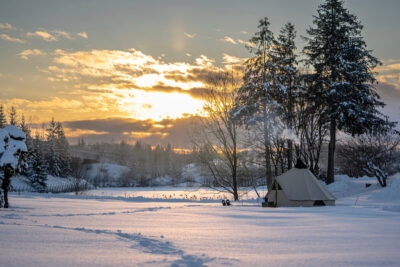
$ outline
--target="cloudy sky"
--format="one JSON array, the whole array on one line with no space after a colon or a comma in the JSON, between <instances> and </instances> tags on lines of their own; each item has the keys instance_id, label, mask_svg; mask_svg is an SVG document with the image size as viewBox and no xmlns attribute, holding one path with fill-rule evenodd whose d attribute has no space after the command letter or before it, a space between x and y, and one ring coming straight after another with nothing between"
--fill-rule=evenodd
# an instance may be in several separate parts
<instances>
[{"instance_id":1,"label":"cloudy sky","mask_svg":"<svg viewBox=\"0 0 400 267\"><path fill-rule=\"evenodd\" d=\"M13 105L30 121L37 124L48 122L52 117L63 122L69 137L73 143L80 135L89 141L131 141L142 139L150 143L171 143L177 146L185 146L187 142L187 132L193 117L200 113L202 107L201 94L207 87L205 79L209 73L223 70L250 56L244 46L256 29L258 19L268 16L272 24L271 28L275 33L287 21L295 23L298 33L298 48L302 47L304 43L300 37L312 22L319 0L210 1L181 0L123 1L73 1L18 1L0 0L0 102L8 108ZM369 47L384 64L379 69L379 82L378 91L387 105L385 112L394 120L400 120L400 35L398 31L400 0L348 0L346 6L360 18L365 27L363 34Z\"/></svg>"}]
</instances>

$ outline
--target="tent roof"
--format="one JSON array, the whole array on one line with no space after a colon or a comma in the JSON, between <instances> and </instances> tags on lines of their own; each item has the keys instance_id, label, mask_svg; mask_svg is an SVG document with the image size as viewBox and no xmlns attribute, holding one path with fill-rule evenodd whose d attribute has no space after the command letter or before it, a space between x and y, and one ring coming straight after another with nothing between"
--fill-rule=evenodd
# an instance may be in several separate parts
<instances>
[{"instance_id":1,"label":"tent roof","mask_svg":"<svg viewBox=\"0 0 400 267\"><path fill-rule=\"evenodd\" d=\"M277 181L282 188L282 189L289 200L335 200L334 196L324 187L308 169L303 169L293 168L288 171L277 177L276 178Z\"/></svg>"}]
</instances>

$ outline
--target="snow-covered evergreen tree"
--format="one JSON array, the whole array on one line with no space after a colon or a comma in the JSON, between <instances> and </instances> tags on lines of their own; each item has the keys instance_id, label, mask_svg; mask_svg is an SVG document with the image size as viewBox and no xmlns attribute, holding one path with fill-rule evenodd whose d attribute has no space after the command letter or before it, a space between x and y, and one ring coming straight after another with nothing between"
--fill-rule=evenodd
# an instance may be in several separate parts
<instances>
[{"instance_id":1,"label":"snow-covered evergreen tree","mask_svg":"<svg viewBox=\"0 0 400 267\"><path fill-rule=\"evenodd\" d=\"M280 87L276 74L277 67L273 58L272 50L275 42L274 35L269 29L270 25L269 19L265 17L259 21L258 30L250 40L251 45L248 48L255 56L247 60L245 74L243 78L244 84L240 89L238 93L237 107L234 111L235 118L241 117L246 124L259 123L262 125L264 140L263 140L266 177L267 184L270 185L272 182L271 159L271 125L272 115L276 110L276 106L271 97L271 93L276 87Z\"/></svg>"},{"instance_id":2,"label":"snow-covered evergreen tree","mask_svg":"<svg viewBox=\"0 0 400 267\"><path fill-rule=\"evenodd\" d=\"M32 142L32 147L29 151L30 153L28 161L28 165L26 173L27 178L30 184L33 188L39 192L46 192L46 183L47 177L46 164L44 160L44 157L41 145L42 142L37 135L36 137Z\"/></svg>"},{"instance_id":3,"label":"snow-covered evergreen tree","mask_svg":"<svg viewBox=\"0 0 400 267\"><path fill-rule=\"evenodd\" d=\"M366 49L366 44L361 35L362 26L358 18L346 9L342 0L326 0L318 9L313 21L314 26L307 30L308 36L304 52L315 71L315 83L310 94L313 103L324 106L330 126L330 137L328 161L327 183L332 183L334 179L334 158L336 139L336 131L340 130L352 134L361 134L365 132L380 129L385 126L386 122L377 109L385 105L380 101L373 85L376 81L373 70L379 63L378 59L372 56L370 51Z\"/></svg>"},{"instance_id":4,"label":"snow-covered evergreen tree","mask_svg":"<svg viewBox=\"0 0 400 267\"><path fill-rule=\"evenodd\" d=\"M25 134L20 130L16 127L12 125L7 125L4 129L0 129L0 169L3 173L1 187L3 191L4 195L4 208L8 208L8 192L10 188L11 178L15 173L19 171L21 166L26 164L23 161L23 154L27 152L27 148L25 144Z\"/></svg>"},{"instance_id":5,"label":"snow-covered evergreen tree","mask_svg":"<svg viewBox=\"0 0 400 267\"><path fill-rule=\"evenodd\" d=\"M271 52L273 56L271 59L276 67L276 76L277 82L272 91L272 100L278 102L278 111L286 125L285 132L293 133L294 120L296 109L296 101L298 97L299 79L299 73L297 67L295 37L296 39L296 32L293 23L287 23L282 28L279 35L274 42L273 48ZM287 139L287 155L288 169L292 168L293 159L292 155L293 149L293 141L288 134L282 133L281 138Z\"/></svg>"},{"instance_id":6,"label":"snow-covered evergreen tree","mask_svg":"<svg viewBox=\"0 0 400 267\"><path fill-rule=\"evenodd\" d=\"M53 117L48 127L46 130L46 137L45 156L47 164L47 170L49 174L56 176L61 176L61 166L62 164L60 158L60 152L58 148L57 135L57 124Z\"/></svg>"},{"instance_id":7,"label":"snow-covered evergreen tree","mask_svg":"<svg viewBox=\"0 0 400 267\"><path fill-rule=\"evenodd\" d=\"M71 172L70 163L71 160L69 152L69 145L64 132L62 124L59 122L57 122L55 131L56 135L56 148L58 152L59 159L60 165L60 177L64 177L68 176Z\"/></svg>"}]
</instances>

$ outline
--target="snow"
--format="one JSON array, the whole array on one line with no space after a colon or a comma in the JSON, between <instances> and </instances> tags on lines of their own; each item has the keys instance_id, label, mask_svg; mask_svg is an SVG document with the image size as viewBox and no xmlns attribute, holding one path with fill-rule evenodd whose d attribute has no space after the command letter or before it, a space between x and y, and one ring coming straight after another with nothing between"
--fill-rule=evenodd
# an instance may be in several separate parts
<instances>
[{"instance_id":1,"label":"snow","mask_svg":"<svg viewBox=\"0 0 400 267\"><path fill-rule=\"evenodd\" d=\"M10 138L8 142L7 149L14 153L24 152L28 152L27 147L24 141L17 140Z\"/></svg>"},{"instance_id":2,"label":"snow","mask_svg":"<svg viewBox=\"0 0 400 267\"><path fill-rule=\"evenodd\" d=\"M27 148L24 141L25 139L25 134L20 130L16 127L12 125L8 125L4 129L0 129L0 167L3 166L10 165L14 169L18 168L19 154L21 152L27 152Z\"/></svg>"},{"instance_id":3,"label":"snow","mask_svg":"<svg viewBox=\"0 0 400 267\"><path fill-rule=\"evenodd\" d=\"M8 141L9 137L8 132L3 129L0 128L0 154L4 152L6 147L6 142Z\"/></svg>"},{"instance_id":4,"label":"snow","mask_svg":"<svg viewBox=\"0 0 400 267\"><path fill-rule=\"evenodd\" d=\"M13 125L9 125L4 128L8 133L11 137L18 140L19 139L24 139L26 138L24 132L22 131L17 127Z\"/></svg>"},{"instance_id":5,"label":"snow","mask_svg":"<svg viewBox=\"0 0 400 267\"><path fill-rule=\"evenodd\" d=\"M172 186L163 186L159 187L138 187L130 188L125 187L103 188L87 191L83 193L85 197L89 197L106 198L110 199L115 198L124 199L127 201L162 201L166 200L171 201L182 202L182 200L199 201L205 201L219 203L221 199L230 199L233 201L231 194L213 189L204 187L194 187ZM246 202L257 202L257 194L249 188L247 190L242 188L239 192L240 198ZM266 195L266 188L260 187L258 189L261 194ZM262 203L262 200L258 201Z\"/></svg>"},{"instance_id":6,"label":"snow","mask_svg":"<svg viewBox=\"0 0 400 267\"><path fill-rule=\"evenodd\" d=\"M341 188L350 187L337 201L337 206L331 207L297 208L262 208L254 202L235 203L230 207L223 207L219 202L180 200L172 199L140 201L130 198L97 195L97 200L86 195L10 193L11 209L0 211L0 238L8 242L0 242L0 257L3 266L267 266L400 266L400 256L398 250L400 243L400 174L388 179L388 188L381 188L374 183L366 189L365 183L373 183L373 178L350 179L344 176L335 177L338 181L328 187L337 197Z\"/></svg>"}]
</instances>

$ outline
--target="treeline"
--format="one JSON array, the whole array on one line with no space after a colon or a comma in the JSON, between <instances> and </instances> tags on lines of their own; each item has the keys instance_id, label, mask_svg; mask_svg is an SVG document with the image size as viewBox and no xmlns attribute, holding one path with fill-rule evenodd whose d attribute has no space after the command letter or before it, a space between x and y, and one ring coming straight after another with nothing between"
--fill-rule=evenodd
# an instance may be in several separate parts
<instances>
[{"instance_id":1,"label":"treeline","mask_svg":"<svg viewBox=\"0 0 400 267\"><path fill-rule=\"evenodd\" d=\"M130 168L130 172L125 175L119 182L118 186L146 186L153 185L156 178L163 177L170 179L170 184L177 184L184 181L182 177L182 171L185 166L193 161L191 153L176 152L171 145L164 146L160 145L152 146L138 141L133 145L127 143L122 141L118 144L98 143L90 145L86 145L84 140L80 138L78 146L83 149L87 149L97 154L99 162L116 163ZM107 181L97 181L92 181L95 186L102 186L102 183L107 184Z\"/></svg>"},{"instance_id":2,"label":"treeline","mask_svg":"<svg viewBox=\"0 0 400 267\"><path fill-rule=\"evenodd\" d=\"M3 105L0 105L0 128L4 128L7 125L12 125L16 126L22 130L26 136L25 142L29 152L24 156L21 174L26 176L30 185L38 191L46 191L46 184L45 182L48 174L60 177L68 177L71 173L71 167L70 169L71 159L69 153L69 146L62 124L52 119L48 125L42 125L41 129L34 129L26 122L24 114L18 115L15 108L12 106L7 114Z\"/></svg>"}]
</instances>

